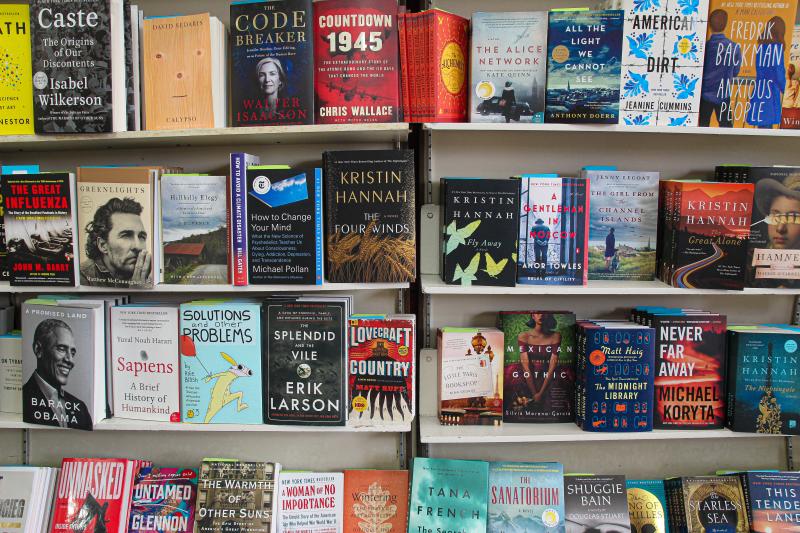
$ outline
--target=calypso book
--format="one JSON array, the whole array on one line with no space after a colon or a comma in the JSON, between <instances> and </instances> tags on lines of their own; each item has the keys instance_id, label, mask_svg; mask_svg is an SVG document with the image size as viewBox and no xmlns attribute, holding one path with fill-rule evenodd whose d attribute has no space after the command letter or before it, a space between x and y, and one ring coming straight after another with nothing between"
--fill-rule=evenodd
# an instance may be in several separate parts
<instances>
[{"instance_id":1,"label":"calypso book","mask_svg":"<svg viewBox=\"0 0 800 533\"><path fill-rule=\"evenodd\" d=\"M564 485L563 466L555 462L538 462L534 463L512 462L490 462L489 470L488 530L495 533L565 533Z\"/></svg>"}]
</instances>

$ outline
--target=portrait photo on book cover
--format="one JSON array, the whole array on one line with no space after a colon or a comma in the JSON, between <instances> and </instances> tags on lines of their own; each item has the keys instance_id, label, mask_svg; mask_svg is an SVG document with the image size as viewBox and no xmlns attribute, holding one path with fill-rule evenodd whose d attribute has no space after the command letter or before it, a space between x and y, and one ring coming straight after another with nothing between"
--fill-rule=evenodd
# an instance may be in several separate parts
<instances>
[{"instance_id":1,"label":"portrait photo on book cover","mask_svg":"<svg viewBox=\"0 0 800 533\"><path fill-rule=\"evenodd\" d=\"M286 97L288 90L288 83L286 71L283 64L280 59L273 57L267 57L260 60L256 66L256 73L259 91L259 95L267 102L269 109L273 110L277 108L279 98Z\"/></svg>"}]
</instances>

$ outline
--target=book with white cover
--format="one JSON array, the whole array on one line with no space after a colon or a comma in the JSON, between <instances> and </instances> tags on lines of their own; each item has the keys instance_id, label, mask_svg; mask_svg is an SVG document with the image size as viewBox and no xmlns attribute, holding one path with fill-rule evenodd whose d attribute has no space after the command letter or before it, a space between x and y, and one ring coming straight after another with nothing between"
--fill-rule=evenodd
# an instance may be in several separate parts
<instances>
[{"instance_id":1,"label":"book with white cover","mask_svg":"<svg viewBox=\"0 0 800 533\"><path fill-rule=\"evenodd\" d=\"M289 472L283 471L279 478L279 483L277 533L343 533L343 494L344 474L340 472L331 473Z\"/></svg>"},{"instance_id":2,"label":"book with white cover","mask_svg":"<svg viewBox=\"0 0 800 533\"><path fill-rule=\"evenodd\" d=\"M0 412L22 414L22 370L21 337L17 332L0 336Z\"/></svg>"}]
</instances>

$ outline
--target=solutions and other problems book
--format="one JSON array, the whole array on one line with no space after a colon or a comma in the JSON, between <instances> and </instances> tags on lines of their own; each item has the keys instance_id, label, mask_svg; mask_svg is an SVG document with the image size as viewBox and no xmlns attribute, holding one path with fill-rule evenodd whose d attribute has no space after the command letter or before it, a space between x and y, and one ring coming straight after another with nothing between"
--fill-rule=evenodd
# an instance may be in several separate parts
<instances>
[{"instance_id":1,"label":"solutions and other problems book","mask_svg":"<svg viewBox=\"0 0 800 533\"><path fill-rule=\"evenodd\" d=\"M0 71L0 122L0 135L22 135L34 133L33 96L31 64L31 29L28 4L5 4L0 7L0 26L4 27L0 35L0 63L3 67Z\"/></svg>"},{"instance_id":2,"label":"solutions and other problems book","mask_svg":"<svg viewBox=\"0 0 800 533\"><path fill-rule=\"evenodd\" d=\"M279 476L278 487L277 532L282 533L329 533L342 531L344 500L345 496L343 488L344 474L340 472L321 473L309 472L284 472Z\"/></svg>"},{"instance_id":3,"label":"solutions and other problems book","mask_svg":"<svg viewBox=\"0 0 800 533\"><path fill-rule=\"evenodd\" d=\"M631 524L631 530L642 533L646 532L655 533L669 533L669 529L667 509L667 504L664 481L660 479L648 480L630 480L626 480L628 508Z\"/></svg>"},{"instance_id":4,"label":"solutions and other problems book","mask_svg":"<svg viewBox=\"0 0 800 533\"><path fill-rule=\"evenodd\" d=\"M589 533L601 526L620 532L631 532L627 501L626 481L624 475L589 475L564 475L565 506L566 516L566 533Z\"/></svg>"},{"instance_id":5,"label":"solutions and other problems book","mask_svg":"<svg viewBox=\"0 0 800 533\"><path fill-rule=\"evenodd\" d=\"M129 533L194 533L195 508L197 496L198 474L197 469L164 467L144 467L140 471L133 489L131 504Z\"/></svg>"},{"instance_id":6,"label":"solutions and other problems book","mask_svg":"<svg viewBox=\"0 0 800 533\"><path fill-rule=\"evenodd\" d=\"M759 472L740 472L738 476L742 484L751 533L788 533L796 527L800 502L800 472Z\"/></svg>"},{"instance_id":7,"label":"solutions and other problems book","mask_svg":"<svg viewBox=\"0 0 800 533\"><path fill-rule=\"evenodd\" d=\"M750 529L747 509L741 484L737 476L701 476L695 477L670 478L664 481L667 495L670 530L676 533L749 533Z\"/></svg>"},{"instance_id":8,"label":"solutions and other problems book","mask_svg":"<svg viewBox=\"0 0 800 533\"><path fill-rule=\"evenodd\" d=\"M362 533L366 531L384 531L388 533L403 533L407 531L409 500L409 472L405 470L344 470L344 498L343 533Z\"/></svg>"},{"instance_id":9,"label":"solutions and other problems book","mask_svg":"<svg viewBox=\"0 0 800 533\"><path fill-rule=\"evenodd\" d=\"M550 462L525 463L519 462L490 462L489 468L488 530L494 532L561 533L565 531L564 483L563 467L560 463Z\"/></svg>"}]
</instances>

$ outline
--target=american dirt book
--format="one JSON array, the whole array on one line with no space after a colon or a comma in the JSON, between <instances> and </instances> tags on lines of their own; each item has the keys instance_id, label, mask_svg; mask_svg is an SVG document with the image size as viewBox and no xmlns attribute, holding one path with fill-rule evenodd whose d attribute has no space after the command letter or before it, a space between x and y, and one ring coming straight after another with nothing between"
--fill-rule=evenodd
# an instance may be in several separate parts
<instances>
[{"instance_id":1,"label":"american dirt book","mask_svg":"<svg viewBox=\"0 0 800 533\"><path fill-rule=\"evenodd\" d=\"M547 34L548 12L474 12L472 16L471 33L471 54L470 77L471 83L469 122L533 122L540 123L544 121L545 96L547 68Z\"/></svg>"},{"instance_id":2,"label":"american dirt book","mask_svg":"<svg viewBox=\"0 0 800 533\"><path fill-rule=\"evenodd\" d=\"M521 185L517 271L517 282L523 284L558 285L585 285L587 281L589 218L589 182L582 178L558 177L554 175L524 176L520 177Z\"/></svg>"},{"instance_id":3,"label":"american dirt book","mask_svg":"<svg viewBox=\"0 0 800 533\"><path fill-rule=\"evenodd\" d=\"M596 123L615 124L619 122L620 83L624 10L589 11L585 10L554 10L549 13L548 46L547 51L548 63L545 122L568 123Z\"/></svg>"},{"instance_id":4,"label":"american dirt book","mask_svg":"<svg viewBox=\"0 0 800 533\"><path fill-rule=\"evenodd\" d=\"M407 533L409 502L409 472L405 470L344 470L344 498L343 533L361 533L372 530L390 533Z\"/></svg>"},{"instance_id":5,"label":"american dirt book","mask_svg":"<svg viewBox=\"0 0 800 533\"><path fill-rule=\"evenodd\" d=\"M417 457L413 461L413 471L409 509L408 533L423 533L429 531L463 531L473 533L487 533L487 521L488 463L481 461L474 461L422 458Z\"/></svg>"},{"instance_id":6,"label":"american dirt book","mask_svg":"<svg viewBox=\"0 0 800 533\"><path fill-rule=\"evenodd\" d=\"M787 86L787 64L790 59L791 38L797 10L797 0L789 0L776 5L764 0L751 1L739 0L710 0L709 7L706 50L701 97L699 126L777 128L781 125L782 102ZM740 31L749 27L752 31Z\"/></svg>"},{"instance_id":7,"label":"american dirt book","mask_svg":"<svg viewBox=\"0 0 800 533\"><path fill-rule=\"evenodd\" d=\"M576 354L575 347L575 315L569 312L537 311L500 311L499 324L504 336L504 376L503 381L504 393L503 420L510 422L540 422L544 423L569 422L574 421L574 391Z\"/></svg>"},{"instance_id":8,"label":"american dirt book","mask_svg":"<svg viewBox=\"0 0 800 533\"><path fill-rule=\"evenodd\" d=\"M658 0L652 1L624 0L625 16L621 82L620 87L620 122L629 125L686 127L698 125L699 110L705 52L708 0Z\"/></svg>"},{"instance_id":9,"label":"american dirt book","mask_svg":"<svg viewBox=\"0 0 800 533\"><path fill-rule=\"evenodd\" d=\"M637 172L595 169L584 169L583 176L591 183L590 202L588 280L622 280L649 281L655 278L657 237L659 172Z\"/></svg>"},{"instance_id":10,"label":"american dirt book","mask_svg":"<svg viewBox=\"0 0 800 533\"><path fill-rule=\"evenodd\" d=\"M3 216L11 286L75 286L77 276L76 237L75 178L73 174L63 173L6 175L2 177Z\"/></svg>"},{"instance_id":11,"label":"american dirt book","mask_svg":"<svg viewBox=\"0 0 800 533\"><path fill-rule=\"evenodd\" d=\"M162 283L198 285L211 284L225 284L229 282L230 240L228 190L228 178L224 176L166 174L161 176L159 185L160 203L161 261L162 265L160 277Z\"/></svg>"},{"instance_id":12,"label":"american dirt book","mask_svg":"<svg viewBox=\"0 0 800 533\"><path fill-rule=\"evenodd\" d=\"M77 172L77 183L78 229L80 248L80 285L97 287L146 289L153 288L154 266L153 243L155 239L153 225L153 186L161 169L154 167L78 167Z\"/></svg>"},{"instance_id":13,"label":"american dirt book","mask_svg":"<svg viewBox=\"0 0 800 533\"><path fill-rule=\"evenodd\" d=\"M448 327L438 330L439 417L441 425L501 425L503 420L503 332L495 328L455 328Z\"/></svg>"},{"instance_id":14,"label":"american dirt book","mask_svg":"<svg viewBox=\"0 0 800 533\"><path fill-rule=\"evenodd\" d=\"M22 387L23 381L22 340L19 332L13 332L5 335L0 335L0 412L22 414Z\"/></svg>"},{"instance_id":15,"label":"american dirt book","mask_svg":"<svg viewBox=\"0 0 800 533\"><path fill-rule=\"evenodd\" d=\"M344 474L340 472L319 473L307 472L284 472L279 475L278 492L277 531L281 533L330 533L342 531L344 500L345 496L343 487Z\"/></svg>"},{"instance_id":16,"label":"american dirt book","mask_svg":"<svg viewBox=\"0 0 800 533\"><path fill-rule=\"evenodd\" d=\"M620 532L631 532L630 521L628 511L625 475L566 475L564 479L566 522L566 533L588 533L595 530L599 526L607 527Z\"/></svg>"},{"instance_id":17,"label":"american dirt book","mask_svg":"<svg viewBox=\"0 0 800 533\"><path fill-rule=\"evenodd\" d=\"M414 156L412 150L363 150L359 151L329 151L324 154L326 202L326 253L327 279L331 282L412 282L416 276L416 248Z\"/></svg>"},{"instance_id":18,"label":"american dirt book","mask_svg":"<svg viewBox=\"0 0 800 533\"><path fill-rule=\"evenodd\" d=\"M670 533L667 509L668 509L665 490L664 481L660 479L648 480L626 480L628 508L632 531L658 533Z\"/></svg>"},{"instance_id":19,"label":"american dirt book","mask_svg":"<svg viewBox=\"0 0 800 533\"><path fill-rule=\"evenodd\" d=\"M271 462L247 462L230 459L203 459L200 469L195 519L195 533L217 533L228 532L233 528L238 531L246 531L250 533L276 533L277 493L277 484L280 476L281 464Z\"/></svg>"},{"instance_id":20,"label":"american dirt book","mask_svg":"<svg viewBox=\"0 0 800 533\"><path fill-rule=\"evenodd\" d=\"M356 427L402 425L410 423L414 416L415 394L415 323L413 315L395 315L381 319L363 318L353 318L349 319L347 360L348 368L348 425Z\"/></svg>"},{"instance_id":21,"label":"american dirt book","mask_svg":"<svg viewBox=\"0 0 800 533\"><path fill-rule=\"evenodd\" d=\"M488 531L497 532L558 533L565 530L564 484L563 467L560 463L550 462L525 463L517 462L490 462L489 467Z\"/></svg>"},{"instance_id":22,"label":"american dirt book","mask_svg":"<svg viewBox=\"0 0 800 533\"><path fill-rule=\"evenodd\" d=\"M798 521L798 508L800 508L800 472L743 472L738 474L744 493L751 533L789 533L795 528Z\"/></svg>"},{"instance_id":23,"label":"american dirt book","mask_svg":"<svg viewBox=\"0 0 800 533\"><path fill-rule=\"evenodd\" d=\"M25 135L34 133L33 98L31 63L31 28L29 14L29 6L25 4L5 4L0 7L0 26L4 27L0 35L0 56L4 68L0 72L0 112L3 116L0 120L0 135Z\"/></svg>"},{"instance_id":24,"label":"american dirt book","mask_svg":"<svg viewBox=\"0 0 800 533\"><path fill-rule=\"evenodd\" d=\"M442 195L444 199L444 213L442 243L442 278L447 284L512 286L516 285L516 256L517 250L516 235L519 223L519 180L508 179L456 178L442 178Z\"/></svg>"},{"instance_id":25,"label":"american dirt book","mask_svg":"<svg viewBox=\"0 0 800 533\"><path fill-rule=\"evenodd\" d=\"M670 531L677 533L750 533L748 514L741 484L737 476L701 476L697 477L671 478L664 481L667 495Z\"/></svg>"},{"instance_id":26,"label":"american dirt book","mask_svg":"<svg viewBox=\"0 0 800 533\"><path fill-rule=\"evenodd\" d=\"M312 0L281 0L277 1L234 1L230 7L230 27L231 109L233 126L313 124L314 119L314 48L324 44L314 42L314 32L312 10Z\"/></svg>"},{"instance_id":27,"label":"american dirt book","mask_svg":"<svg viewBox=\"0 0 800 533\"><path fill-rule=\"evenodd\" d=\"M180 305L180 335L179 339L181 382L181 421L192 423L223 423L256 424L262 423L261 377L262 373L261 350L261 326L260 305L256 303L210 300L184 303Z\"/></svg>"},{"instance_id":28,"label":"american dirt book","mask_svg":"<svg viewBox=\"0 0 800 533\"><path fill-rule=\"evenodd\" d=\"M180 421L180 377L178 335L179 327L178 307L167 305L129 305L111 307L111 370L113 378L113 417L168 422Z\"/></svg>"},{"instance_id":29,"label":"american dirt book","mask_svg":"<svg viewBox=\"0 0 800 533\"><path fill-rule=\"evenodd\" d=\"M787 63L786 80L786 88L783 96L781 118L781 129L800 129L800 25L795 25L793 29L789 58Z\"/></svg>"},{"instance_id":30,"label":"american dirt book","mask_svg":"<svg viewBox=\"0 0 800 533\"><path fill-rule=\"evenodd\" d=\"M319 124L398 122L401 116L398 42L398 8L396 0L325 0L314 5L314 52L315 122Z\"/></svg>"},{"instance_id":31,"label":"american dirt book","mask_svg":"<svg viewBox=\"0 0 800 533\"><path fill-rule=\"evenodd\" d=\"M322 169L277 169L259 166L251 166L246 169L247 192L246 209L247 231L247 263L249 284L303 284L318 285L323 283L323 254Z\"/></svg>"},{"instance_id":32,"label":"american dirt book","mask_svg":"<svg viewBox=\"0 0 800 533\"><path fill-rule=\"evenodd\" d=\"M133 489L131 504L129 533L193 533L198 481L198 469L163 467L144 467L140 471Z\"/></svg>"},{"instance_id":33,"label":"american dirt book","mask_svg":"<svg viewBox=\"0 0 800 533\"><path fill-rule=\"evenodd\" d=\"M265 301L262 307L265 339L263 356L265 371L263 393L266 403L263 414L263 422L270 424L294 424L340 426L345 425L347 417L346 397L347 381L346 354L347 321L346 304L326 299L276 299Z\"/></svg>"}]
</instances>

